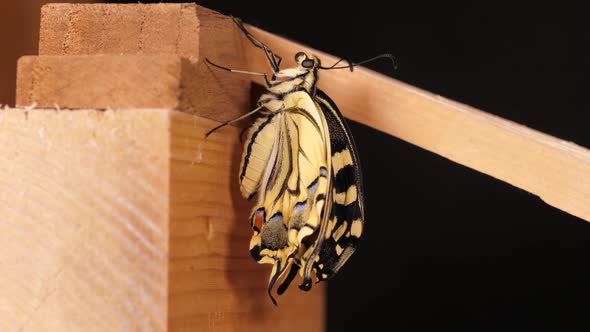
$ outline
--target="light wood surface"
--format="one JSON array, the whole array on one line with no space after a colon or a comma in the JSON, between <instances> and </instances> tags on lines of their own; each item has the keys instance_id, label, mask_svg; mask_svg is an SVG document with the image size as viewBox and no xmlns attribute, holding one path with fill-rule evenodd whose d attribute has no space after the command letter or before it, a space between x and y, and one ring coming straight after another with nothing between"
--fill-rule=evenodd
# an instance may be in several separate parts
<instances>
[{"instance_id":1,"label":"light wood surface","mask_svg":"<svg viewBox=\"0 0 590 332\"><path fill-rule=\"evenodd\" d=\"M301 292L295 285L279 298L279 306L275 308L265 292L271 266L258 264L249 256L248 243L252 232L247 221L251 206L240 196L236 180L241 152L238 127L226 127L205 140L204 135L216 122L173 110L137 109L109 111L84 110L70 111L8 109L0 112L0 241L3 245L0 256L0 331L323 331L325 310L323 285L315 285L310 293Z\"/></svg>"},{"instance_id":2,"label":"light wood surface","mask_svg":"<svg viewBox=\"0 0 590 332\"><path fill-rule=\"evenodd\" d=\"M167 111L101 111L85 110L71 111L7 109L0 112L0 238L0 331L165 331L167 313L169 184L169 147Z\"/></svg>"},{"instance_id":3,"label":"light wood surface","mask_svg":"<svg viewBox=\"0 0 590 332\"><path fill-rule=\"evenodd\" d=\"M550 205L590 222L590 150L542 133L515 123L417 88L358 66L352 73L347 70L320 71L319 88L329 94L347 118L397 137L463 165L504 181L538 196ZM299 51L305 51L318 55L326 66L334 63L337 58L250 26L253 33L269 46L275 53L282 56L287 65L293 62L293 55ZM247 56L248 70L270 72L263 53L243 37L242 42Z\"/></svg>"}]
</instances>

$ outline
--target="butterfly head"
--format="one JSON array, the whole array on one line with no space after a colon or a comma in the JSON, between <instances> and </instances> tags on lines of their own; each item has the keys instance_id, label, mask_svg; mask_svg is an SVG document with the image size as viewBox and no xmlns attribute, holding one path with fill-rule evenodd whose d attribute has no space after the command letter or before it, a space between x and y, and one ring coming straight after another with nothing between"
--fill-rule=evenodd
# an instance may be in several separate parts
<instances>
[{"instance_id":1,"label":"butterfly head","mask_svg":"<svg viewBox=\"0 0 590 332\"><path fill-rule=\"evenodd\" d=\"M316 57L312 55L307 55L306 53L302 52L298 52L295 56L295 61L300 68L306 70L314 70L320 67L321 65L320 60Z\"/></svg>"}]
</instances>

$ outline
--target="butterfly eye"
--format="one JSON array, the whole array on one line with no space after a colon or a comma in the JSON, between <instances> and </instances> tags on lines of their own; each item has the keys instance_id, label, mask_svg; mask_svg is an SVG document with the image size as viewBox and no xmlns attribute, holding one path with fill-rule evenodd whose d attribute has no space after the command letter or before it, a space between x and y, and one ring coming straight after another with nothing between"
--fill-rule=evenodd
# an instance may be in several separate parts
<instances>
[{"instance_id":1,"label":"butterfly eye","mask_svg":"<svg viewBox=\"0 0 590 332\"><path fill-rule=\"evenodd\" d=\"M295 62L298 63L302 62L302 60L307 58L306 54L303 52L298 52L297 54L296 52L294 59L295 57Z\"/></svg>"},{"instance_id":2,"label":"butterfly eye","mask_svg":"<svg viewBox=\"0 0 590 332\"><path fill-rule=\"evenodd\" d=\"M305 68L312 68L314 65L314 61L310 59L307 59L305 60L300 64Z\"/></svg>"}]
</instances>

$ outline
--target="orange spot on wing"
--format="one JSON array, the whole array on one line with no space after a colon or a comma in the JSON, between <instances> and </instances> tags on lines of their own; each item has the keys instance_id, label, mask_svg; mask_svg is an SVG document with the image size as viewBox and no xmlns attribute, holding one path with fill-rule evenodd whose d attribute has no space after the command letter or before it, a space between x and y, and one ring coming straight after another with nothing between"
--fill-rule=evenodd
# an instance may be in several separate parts
<instances>
[{"instance_id":1,"label":"orange spot on wing","mask_svg":"<svg viewBox=\"0 0 590 332\"><path fill-rule=\"evenodd\" d=\"M262 226L264 214L264 212L260 211L258 212L257 212L254 218L253 226L257 228L260 232Z\"/></svg>"}]
</instances>

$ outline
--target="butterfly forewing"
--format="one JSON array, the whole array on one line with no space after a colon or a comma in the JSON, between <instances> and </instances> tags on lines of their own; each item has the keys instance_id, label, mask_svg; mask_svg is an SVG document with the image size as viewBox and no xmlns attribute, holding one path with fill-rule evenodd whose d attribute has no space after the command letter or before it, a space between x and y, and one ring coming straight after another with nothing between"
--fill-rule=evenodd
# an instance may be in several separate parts
<instances>
[{"instance_id":1,"label":"butterfly forewing","mask_svg":"<svg viewBox=\"0 0 590 332\"><path fill-rule=\"evenodd\" d=\"M245 143L240 168L239 180L241 193L245 198L250 198L257 193L264 173L270 160L277 132L279 126L275 118L275 114L269 114L268 116L259 118L255 122L250 128L248 132L248 137Z\"/></svg>"},{"instance_id":2,"label":"butterfly forewing","mask_svg":"<svg viewBox=\"0 0 590 332\"><path fill-rule=\"evenodd\" d=\"M240 179L243 196L250 197L258 191L258 200L251 218L254 234L251 241L250 249L253 257L260 263L274 263L269 286L273 286L276 281L290 266L295 273L298 269L303 278L302 289L310 289L313 270L317 281L325 280L335 274L356 249L363 229L364 209L359 161L350 131L336 106L326 95L319 91L314 100L307 92L299 91L285 97L287 106L283 111L258 119L250 129L243 156ZM290 278L294 278L294 273L290 273Z\"/></svg>"},{"instance_id":3,"label":"butterfly forewing","mask_svg":"<svg viewBox=\"0 0 590 332\"><path fill-rule=\"evenodd\" d=\"M261 263L275 263L271 275L271 286L291 263L301 264L307 251L312 246L303 244L307 238L316 234L322 223L322 214L325 199L330 185L329 168L330 168L328 126L323 115L317 105L305 91L288 94L285 99L286 108L278 113L272 114L260 119L251 127L242 161L240 180L242 192L247 198L258 191L257 201L251 220L254 231L250 247L252 256Z\"/></svg>"}]
</instances>

